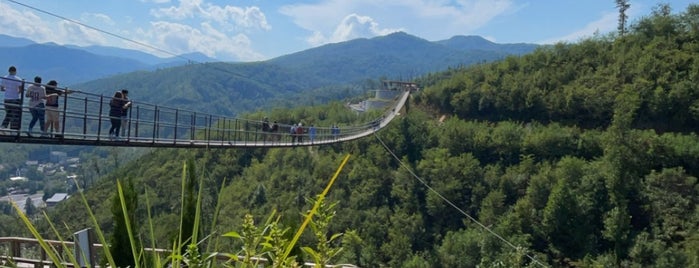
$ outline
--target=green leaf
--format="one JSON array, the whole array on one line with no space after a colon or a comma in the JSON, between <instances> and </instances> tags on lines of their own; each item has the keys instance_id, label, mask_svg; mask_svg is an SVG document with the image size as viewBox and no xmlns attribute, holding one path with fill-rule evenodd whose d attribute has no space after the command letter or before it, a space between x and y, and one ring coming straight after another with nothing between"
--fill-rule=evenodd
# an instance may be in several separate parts
<instances>
[{"instance_id":1,"label":"green leaf","mask_svg":"<svg viewBox=\"0 0 699 268\"><path fill-rule=\"evenodd\" d=\"M242 239L242 237L239 233L235 231L233 231L223 234L224 237L230 237L235 238Z\"/></svg>"}]
</instances>

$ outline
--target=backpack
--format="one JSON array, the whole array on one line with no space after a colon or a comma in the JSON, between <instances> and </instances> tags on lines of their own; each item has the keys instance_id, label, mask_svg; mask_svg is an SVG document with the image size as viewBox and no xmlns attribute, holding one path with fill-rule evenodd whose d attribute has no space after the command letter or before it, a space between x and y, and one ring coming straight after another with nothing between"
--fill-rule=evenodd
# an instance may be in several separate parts
<instances>
[{"instance_id":1,"label":"backpack","mask_svg":"<svg viewBox=\"0 0 699 268\"><path fill-rule=\"evenodd\" d=\"M290 134L296 134L296 126L292 126L290 129Z\"/></svg>"}]
</instances>

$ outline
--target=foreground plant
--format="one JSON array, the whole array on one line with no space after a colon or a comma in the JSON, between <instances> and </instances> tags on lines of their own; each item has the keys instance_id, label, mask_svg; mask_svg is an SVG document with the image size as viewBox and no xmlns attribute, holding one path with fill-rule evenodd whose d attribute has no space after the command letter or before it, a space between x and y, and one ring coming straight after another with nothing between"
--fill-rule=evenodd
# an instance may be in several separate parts
<instances>
[{"instance_id":1,"label":"foreground plant","mask_svg":"<svg viewBox=\"0 0 699 268\"><path fill-rule=\"evenodd\" d=\"M309 203L310 202L319 204L318 208L313 219L310 223L311 228L317 240L316 248L306 247L302 247L302 250L313 259L316 267L326 267L326 265L330 263L331 259L337 256L344 249L333 245L335 244L341 244L336 241L341 238L343 234L342 233L332 234L328 239L329 225L336 212L333 210L337 203L328 204L323 201L323 197L319 196L315 201L308 199Z\"/></svg>"},{"instance_id":2,"label":"foreground plant","mask_svg":"<svg viewBox=\"0 0 699 268\"><path fill-rule=\"evenodd\" d=\"M323 199L349 158L347 155L326 188L313 203L313 207L308 212L303 223L290 241L285 238L289 229L279 225L280 219L274 211L261 227L256 226L252 215L245 215L241 233L235 232L226 233L222 236L238 239L243 243L242 249L234 254L228 253L201 253L200 245L203 241L198 241L201 218L202 178L197 184L191 162L184 164L182 180L182 206L179 235L173 242L168 256L162 261L158 252L150 253L152 257L146 259L146 251L142 246L143 242L136 232L135 203L136 195L132 182L117 180L117 192L113 206L117 223L121 223L126 231L123 238L128 239L125 250L132 253L118 258L130 258L128 267L173 267L208 268L216 266L216 258L220 255L230 258L223 266L244 267L257 267L264 266L291 268L301 267L294 256L288 255L309 223L319 241L315 250L309 247L302 247L319 265L327 263L343 249L331 246L342 234L332 235L329 239L325 238L328 224L334 215L334 204L327 206L323 204ZM63 259L55 248L44 240L28 218L14 202L13 206L26 226L39 243L55 267L79 267L77 257L69 253L69 260ZM115 245L108 244L84 194L78 189L80 195L92 222L96 234L103 246L104 256L109 267L124 267L117 264L110 249ZM155 249L152 220L149 206L147 210L152 249ZM44 216L61 241L65 241L54 227L47 215ZM71 252L66 243L62 243L65 252ZM150 205L146 193L146 204ZM191 221L186 218L194 216ZM208 235L204 240L212 236Z\"/></svg>"},{"instance_id":3,"label":"foreground plant","mask_svg":"<svg viewBox=\"0 0 699 268\"><path fill-rule=\"evenodd\" d=\"M264 255L270 250L271 246L265 246L264 239L273 224L272 220L275 213L272 213L262 228L256 226L252 215L248 214L245 215L241 232L232 231L222 235L225 237L230 237L239 240L243 245L240 251L234 254L226 253L225 256L229 257L232 262L238 264L238 267L258 267L264 259ZM242 258L238 258L238 256L242 256Z\"/></svg>"}]
</instances>

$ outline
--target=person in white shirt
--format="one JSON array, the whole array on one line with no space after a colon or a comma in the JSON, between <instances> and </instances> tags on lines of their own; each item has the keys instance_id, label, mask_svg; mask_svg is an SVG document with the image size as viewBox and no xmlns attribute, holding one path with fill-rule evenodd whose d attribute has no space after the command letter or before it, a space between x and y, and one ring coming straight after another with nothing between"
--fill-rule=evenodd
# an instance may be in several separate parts
<instances>
[{"instance_id":1,"label":"person in white shirt","mask_svg":"<svg viewBox=\"0 0 699 268\"><path fill-rule=\"evenodd\" d=\"M21 106L21 95L23 92L23 80L16 75L17 70L15 66L10 66L8 70L9 74L3 78L0 84L0 90L5 92L4 107L6 113L1 125L2 128L8 128L8 126L12 129L19 130L20 126Z\"/></svg>"},{"instance_id":2,"label":"person in white shirt","mask_svg":"<svg viewBox=\"0 0 699 268\"><path fill-rule=\"evenodd\" d=\"M46 136L45 119L45 104L46 94L44 86L43 87L41 83L43 79L37 75L34 79L34 83L27 88L27 92L25 97L29 98L28 106L32 117L28 127L27 135L31 137L32 136L33 128L38 120L42 137Z\"/></svg>"}]
</instances>

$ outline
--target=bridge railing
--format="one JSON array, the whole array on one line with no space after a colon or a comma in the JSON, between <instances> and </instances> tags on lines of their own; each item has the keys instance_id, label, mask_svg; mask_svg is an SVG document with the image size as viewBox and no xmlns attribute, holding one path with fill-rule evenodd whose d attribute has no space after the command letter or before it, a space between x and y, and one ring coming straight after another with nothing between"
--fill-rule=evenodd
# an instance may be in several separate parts
<instances>
[{"instance_id":1,"label":"bridge railing","mask_svg":"<svg viewBox=\"0 0 699 268\"><path fill-rule=\"evenodd\" d=\"M34 267L46 267L44 266L54 267L53 263L48 257L46 253L40 246L38 240L32 238L14 237L0 237L0 266L4 267L2 261L10 262L18 267L26 267L18 264L28 264ZM73 241L43 240L55 250L63 260L69 260L66 254L74 254L73 250L63 251L64 247L71 249L75 246ZM215 258L218 265L232 261L230 255L222 253L217 253ZM144 252L157 253L166 256L171 253L169 250L163 249L144 248ZM91 243L92 249L89 251L96 254L103 252L103 245L98 243ZM269 261L265 258L252 257L259 265L259 267L266 267ZM325 265L325 267L350 268L358 267L351 264L336 264L334 265ZM316 263L306 262L301 267L316 267ZM65 262L61 267L75 267L73 263ZM100 256L89 256L89 259L100 260ZM243 260L246 256L237 256L238 260Z\"/></svg>"},{"instance_id":2,"label":"bridge railing","mask_svg":"<svg viewBox=\"0 0 699 268\"><path fill-rule=\"evenodd\" d=\"M157 105L138 101L133 101L122 124L118 139L109 135L109 130L115 117L110 117L110 103L113 97L63 88L56 88L63 93L59 98L59 129L52 129L47 123L46 128L52 132L42 133L39 122L34 125L33 132L29 133L28 125L32 119L32 112L28 104L26 93L30 83L22 81L24 91L18 104L5 102L0 109L5 113L0 113L0 118L7 118L15 110L17 114L17 124L2 125L13 129L0 129L0 135L26 139L31 138L92 141L99 143L129 142L148 143L165 146L196 144L231 144L240 145L251 144L274 145L288 145L294 142L298 145L308 145L312 142L320 144L332 142L364 133L368 130L379 127L382 119L392 111L387 111L383 116L361 125L345 126L314 126L316 133L312 136L307 125L302 126L305 131L299 135L294 135L289 132L293 125L280 123L276 132L263 131L263 120L254 120L209 114L190 110ZM39 109L46 114L47 109ZM267 122L271 128L273 122ZM395 97L396 101L403 95Z\"/></svg>"},{"instance_id":3,"label":"bridge railing","mask_svg":"<svg viewBox=\"0 0 699 268\"><path fill-rule=\"evenodd\" d=\"M14 264L29 264L35 267L41 267L48 266L53 267L53 263L39 244L38 239L18 237L0 237L0 266L2 266L2 261L10 262ZM67 254L73 254L74 242L70 241L43 240L53 248L61 259L66 260L70 260ZM103 245L98 243L91 243L92 249L90 252L96 256L89 256L88 259L100 260L99 254L103 251ZM157 253L166 256L170 254L170 250L162 249L144 248L144 252ZM230 261L230 256L222 254L217 254L216 260L222 263ZM255 258L262 267L267 264L267 259L263 258ZM64 262L61 267L74 267L74 263ZM241 261L245 256L238 256ZM70 249L66 252L64 248Z\"/></svg>"}]
</instances>

